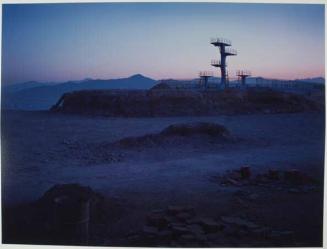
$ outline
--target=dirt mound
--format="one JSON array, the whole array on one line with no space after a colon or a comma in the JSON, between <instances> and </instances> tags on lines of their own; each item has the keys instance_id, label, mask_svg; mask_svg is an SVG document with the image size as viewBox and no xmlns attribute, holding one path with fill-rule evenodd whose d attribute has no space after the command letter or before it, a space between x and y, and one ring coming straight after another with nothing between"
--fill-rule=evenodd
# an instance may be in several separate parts
<instances>
[{"instance_id":1,"label":"dirt mound","mask_svg":"<svg viewBox=\"0 0 327 249\"><path fill-rule=\"evenodd\" d=\"M228 130L223 126L218 124L212 123L203 122L199 122L197 123L183 124L179 124L171 125L166 128L160 133L161 135L172 136L191 136L196 134L214 136L218 136L228 138L230 134Z\"/></svg>"},{"instance_id":2,"label":"dirt mound","mask_svg":"<svg viewBox=\"0 0 327 249\"><path fill-rule=\"evenodd\" d=\"M276 91L269 89L249 89L245 90L235 89L229 89L222 91L206 91L202 92L189 90L173 90L165 89L161 91L159 90L108 90L86 91L79 91L66 94L60 98L57 104L50 109L53 111L58 111L66 113L74 113L109 116L136 117L177 116L192 116L230 114L267 113L284 113L314 111L320 111L324 108L322 104L308 99L303 96L290 93Z\"/></svg>"},{"instance_id":3,"label":"dirt mound","mask_svg":"<svg viewBox=\"0 0 327 249\"><path fill-rule=\"evenodd\" d=\"M217 124L213 123L199 122L195 122L197 123L177 124L171 125L164 129L160 133L152 134L148 134L143 136L135 137L129 137L119 140L114 144L126 147L150 146L179 143L201 142L212 141L218 142L231 141L232 139L229 131L224 126Z\"/></svg>"}]
</instances>

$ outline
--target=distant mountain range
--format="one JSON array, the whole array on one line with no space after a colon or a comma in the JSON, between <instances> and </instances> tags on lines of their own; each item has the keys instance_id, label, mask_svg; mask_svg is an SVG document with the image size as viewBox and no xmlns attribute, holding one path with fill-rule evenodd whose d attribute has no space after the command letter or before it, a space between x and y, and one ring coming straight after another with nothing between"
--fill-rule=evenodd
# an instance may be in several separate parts
<instances>
[{"instance_id":1,"label":"distant mountain range","mask_svg":"<svg viewBox=\"0 0 327 249\"><path fill-rule=\"evenodd\" d=\"M10 85L6 86L2 86L1 93L2 91L2 101L1 105L2 109L31 110L47 110L58 101L58 100L64 93L81 90L100 89L149 89L158 83L156 80L144 76L140 74L137 74L127 78L101 80L103 79L86 79L78 81L69 81L61 83L44 83L33 81ZM321 77L316 78L300 79L293 81L307 83L316 83L323 84L325 83L325 79ZM246 80L248 84L254 84L258 82L264 82L270 80L260 77L250 77ZM215 77L211 79L216 82L220 81L220 77ZM171 80L177 83L183 81L175 80ZM195 83L198 79L193 79ZM232 83L237 81L231 81Z\"/></svg>"},{"instance_id":2,"label":"distant mountain range","mask_svg":"<svg viewBox=\"0 0 327 249\"><path fill-rule=\"evenodd\" d=\"M87 79L79 81L70 81L62 83L42 83L33 81L17 84L2 87L2 109L36 110L44 110L48 109L57 102L60 97L65 93L79 90L98 89L149 89L156 84L156 81L140 74L136 74L128 78L114 79L105 80L99 79Z\"/></svg>"},{"instance_id":3,"label":"distant mountain range","mask_svg":"<svg viewBox=\"0 0 327 249\"><path fill-rule=\"evenodd\" d=\"M316 77L314 78L298 79L294 80L296 81L305 82L311 83L315 83L324 84L325 82L325 78L321 77Z\"/></svg>"},{"instance_id":4,"label":"distant mountain range","mask_svg":"<svg viewBox=\"0 0 327 249\"><path fill-rule=\"evenodd\" d=\"M313 78L309 78L301 79L290 80L293 82L310 83L321 84L325 84L325 79L322 77L317 77ZM249 84L264 83L270 82L268 81L275 80L273 79L269 79L261 77L250 77L245 81ZM281 82L286 80L277 80L276 78L276 81L280 81ZM233 80L235 81L230 81L233 82L237 82L237 80Z\"/></svg>"}]
</instances>

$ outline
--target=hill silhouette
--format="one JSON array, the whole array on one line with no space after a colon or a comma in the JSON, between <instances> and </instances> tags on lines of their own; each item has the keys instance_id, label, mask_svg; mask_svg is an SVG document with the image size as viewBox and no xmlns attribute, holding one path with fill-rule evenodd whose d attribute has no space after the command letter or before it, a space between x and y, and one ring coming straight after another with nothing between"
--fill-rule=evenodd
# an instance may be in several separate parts
<instances>
[{"instance_id":1,"label":"hill silhouette","mask_svg":"<svg viewBox=\"0 0 327 249\"><path fill-rule=\"evenodd\" d=\"M157 81L139 74L137 74L127 78L113 79L104 80L102 79L87 79L80 81L69 81L62 83L42 83L33 81L2 87L2 109L8 109L33 110L44 110L48 109L65 93L81 90L97 90L120 89L148 89L155 85Z\"/></svg>"}]
</instances>

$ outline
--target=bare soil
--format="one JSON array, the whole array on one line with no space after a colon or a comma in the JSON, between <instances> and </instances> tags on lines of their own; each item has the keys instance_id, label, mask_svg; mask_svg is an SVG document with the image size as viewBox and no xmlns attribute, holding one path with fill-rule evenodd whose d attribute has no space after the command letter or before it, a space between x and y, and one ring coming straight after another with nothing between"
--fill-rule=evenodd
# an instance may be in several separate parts
<instances>
[{"instance_id":1,"label":"bare soil","mask_svg":"<svg viewBox=\"0 0 327 249\"><path fill-rule=\"evenodd\" d=\"M33 223L29 217L33 217L33 204L50 188L56 184L75 183L90 187L94 191L102 195L108 208L98 209L103 215L102 222L95 220L91 222L89 245L124 246L202 246L217 247L242 246L322 246L323 186L324 158L324 114L318 113L233 115L229 116L142 118L113 118L82 116L47 112L26 112L2 111L2 178L3 242L18 244L58 244L58 241L52 240L37 233L37 224L42 225L42 221ZM192 219L209 219L213 222L222 222L222 217L230 217L254 223L261 228L267 228L271 231L268 236L254 237L253 230L235 229L224 223L226 230L207 233L193 241L190 236L179 235L186 223L176 225L174 221L170 221L167 231L173 231L173 238L161 239L149 234L147 217L157 210L164 213L170 206L191 207L194 211ZM206 136L196 135L186 141L177 139L172 142L147 146L142 145L126 148L114 146L117 141L130 137L142 137L151 134L159 134L170 125L193 123L205 122L224 126L233 138L233 142L216 142ZM229 170L238 169L246 164L254 175L263 173L270 169L282 170L297 169L317 181L314 186L263 185L223 185L217 180Z\"/></svg>"}]
</instances>

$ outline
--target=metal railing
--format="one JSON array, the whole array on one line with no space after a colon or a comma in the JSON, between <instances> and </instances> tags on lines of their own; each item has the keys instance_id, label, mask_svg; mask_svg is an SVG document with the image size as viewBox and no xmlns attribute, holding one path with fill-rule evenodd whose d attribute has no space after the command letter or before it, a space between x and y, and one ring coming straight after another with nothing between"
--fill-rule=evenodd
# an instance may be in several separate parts
<instances>
[{"instance_id":1,"label":"metal railing","mask_svg":"<svg viewBox=\"0 0 327 249\"><path fill-rule=\"evenodd\" d=\"M213 66L220 67L221 65L221 61L219 60L211 60L211 65ZM227 66L227 63L225 63L225 66Z\"/></svg>"},{"instance_id":2,"label":"metal railing","mask_svg":"<svg viewBox=\"0 0 327 249\"><path fill-rule=\"evenodd\" d=\"M251 76L251 71L247 70L237 70L236 72L236 76L241 76L239 77L244 76Z\"/></svg>"},{"instance_id":3,"label":"metal railing","mask_svg":"<svg viewBox=\"0 0 327 249\"><path fill-rule=\"evenodd\" d=\"M225 48L225 54L230 55L237 55L237 50L230 48Z\"/></svg>"},{"instance_id":4,"label":"metal railing","mask_svg":"<svg viewBox=\"0 0 327 249\"><path fill-rule=\"evenodd\" d=\"M211 38L210 41L211 44L223 44L229 46L231 46L232 43L231 42L229 39L221 38Z\"/></svg>"},{"instance_id":5,"label":"metal railing","mask_svg":"<svg viewBox=\"0 0 327 249\"><path fill-rule=\"evenodd\" d=\"M213 77L213 72L211 71L200 71L199 74L200 77Z\"/></svg>"}]
</instances>

